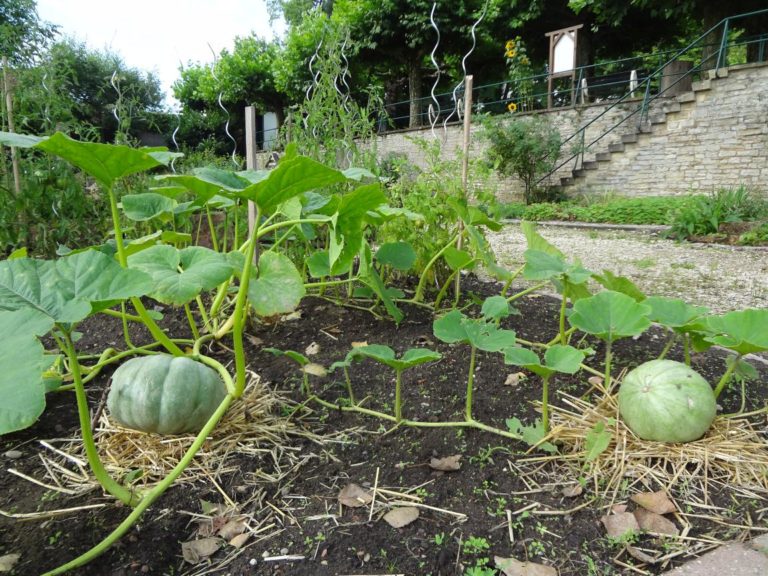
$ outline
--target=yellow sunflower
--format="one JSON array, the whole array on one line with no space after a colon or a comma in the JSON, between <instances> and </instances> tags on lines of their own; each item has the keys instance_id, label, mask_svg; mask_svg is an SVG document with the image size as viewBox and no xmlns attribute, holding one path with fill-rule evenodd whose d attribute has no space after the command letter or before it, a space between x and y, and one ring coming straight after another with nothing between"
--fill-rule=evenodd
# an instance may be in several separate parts
<instances>
[{"instance_id":1,"label":"yellow sunflower","mask_svg":"<svg viewBox=\"0 0 768 576\"><path fill-rule=\"evenodd\" d=\"M505 45L505 49L508 51L513 49L515 46L515 41L513 40L508 40Z\"/></svg>"},{"instance_id":2,"label":"yellow sunflower","mask_svg":"<svg viewBox=\"0 0 768 576\"><path fill-rule=\"evenodd\" d=\"M514 49L509 49L505 52L505 56L510 59L515 57L517 55L517 51Z\"/></svg>"},{"instance_id":3,"label":"yellow sunflower","mask_svg":"<svg viewBox=\"0 0 768 576\"><path fill-rule=\"evenodd\" d=\"M513 113L517 110L517 106L514 102L510 102L507 106L507 110L511 113Z\"/></svg>"}]
</instances>

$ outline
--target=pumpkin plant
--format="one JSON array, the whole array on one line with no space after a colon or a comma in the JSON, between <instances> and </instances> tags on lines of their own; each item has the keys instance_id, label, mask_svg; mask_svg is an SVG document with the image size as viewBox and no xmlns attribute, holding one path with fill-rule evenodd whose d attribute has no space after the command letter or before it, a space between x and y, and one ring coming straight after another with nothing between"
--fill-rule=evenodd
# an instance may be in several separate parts
<instances>
[{"instance_id":1,"label":"pumpkin plant","mask_svg":"<svg viewBox=\"0 0 768 576\"><path fill-rule=\"evenodd\" d=\"M651 323L647 316L651 311L650 306L636 302L633 298L618 292L606 290L588 298L579 300L573 305L573 310L568 319L572 326L588 334L596 336L605 342L604 380L606 390L610 390L611 384L612 343L621 338L639 335L649 328Z\"/></svg>"},{"instance_id":2,"label":"pumpkin plant","mask_svg":"<svg viewBox=\"0 0 768 576\"><path fill-rule=\"evenodd\" d=\"M243 337L246 312L249 306L262 316L292 311L306 292L302 278L289 258L271 249L257 256L259 239L283 227L304 223L335 222L336 244L333 261L344 258L351 262L361 247L363 215L383 203L383 194L374 186L340 199L327 213L291 221L279 220L283 205L315 189L349 180L343 173L290 152L273 172L229 174L205 172L183 182L205 202L219 194L237 201L253 201L257 210L257 224L235 252L225 254L199 247L182 248L157 242L163 234L133 244L125 237L114 186L124 176L165 165L174 156L163 149L142 149L74 141L59 133L49 138L0 133L1 144L38 149L68 160L94 178L110 202L115 244L76 252L52 262L22 257L0 262L0 317L12 343L0 357L0 392L6 400L0 412L0 434L31 426L44 410L46 386L43 376L58 356L46 353L38 338L49 333L68 359L87 458L96 478L107 491L134 509L110 535L88 552L49 573L59 574L84 564L114 544L186 468L232 402L244 393L246 376ZM200 430L174 470L147 492L139 495L110 477L99 458L90 426L90 416L84 387L85 379L107 364L120 361L136 355L116 372L114 393L109 402L116 420L135 427L166 432ZM200 297L203 292L218 287L212 304L221 308L238 280L228 318L212 333L199 335L190 316L195 340L175 339L164 333L139 298L148 297L174 306L184 306ZM96 365L82 366L75 347L75 328L85 317L103 312L122 319L128 350L100 357ZM219 362L200 353L203 342L232 333L235 357L234 378ZM128 201L132 216L162 213L168 208L154 197ZM145 324L156 341L141 347L134 346L128 336L130 323ZM150 414L139 414L131 404L144 404ZM126 314L124 304L129 299L137 314ZM172 410L166 414L157 405L168 400ZM157 355L160 346L168 353ZM337 208L345 206L343 217Z\"/></svg>"},{"instance_id":3,"label":"pumpkin plant","mask_svg":"<svg viewBox=\"0 0 768 576\"><path fill-rule=\"evenodd\" d=\"M359 356L372 359L393 369L396 375L394 413L395 422L399 424L402 422L402 402L401 398L402 380L402 374L406 370L425 363L436 361L442 358L442 355L438 352L423 348L413 348L406 350L398 359L394 350L388 346L375 344L355 348L350 352L353 357Z\"/></svg>"},{"instance_id":4,"label":"pumpkin plant","mask_svg":"<svg viewBox=\"0 0 768 576\"><path fill-rule=\"evenodd\" d=\"M574 374L580 370L585 356L584 352L568 345L555 344L545 350L543 364L537 354L531 350L525 348L515 347L504 349L505 363L521 366L540 376L542 380L542 423L544 435L549 432L549 382L554 373Z\"/></svg>"}]
</instances>

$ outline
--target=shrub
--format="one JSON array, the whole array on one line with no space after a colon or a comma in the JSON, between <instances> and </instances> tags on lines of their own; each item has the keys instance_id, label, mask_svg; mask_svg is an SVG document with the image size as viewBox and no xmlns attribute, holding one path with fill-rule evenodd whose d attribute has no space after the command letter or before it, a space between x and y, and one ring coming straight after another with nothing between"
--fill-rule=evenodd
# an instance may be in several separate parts
<instances>
[{"instance_id":1,"label":"shrub","mask_svg":"<svg viewBox=\"0 0 768 576\"><path fill-rule=\"evenodd\" d=\"M557 162L562 144L560 133L546 118L538 116L528 116L513 119L512 121L500 121L496 118L483 118L483 137L489 144L486 154L486 158L490 164L504 176L515 176L524 183L524 197L527 205L537 200L545 199L546 191L537 188L536 181L553 169Z\"/></svg>"},{"instance_id":2,"label":"shrub","mask_svg":"<svg viewBox=\"0 0 768 576\"><path fill-rule=\"evenodd\" d=\"M747 188L742 186L736 189L720 189L706 196L695 196L693 201L678 210L673 216L671 236L681 239L691 236L713 234L718 232L722 223L759 220L764 217L768 217L768 201Z\"/></svg>"}]
</instances>

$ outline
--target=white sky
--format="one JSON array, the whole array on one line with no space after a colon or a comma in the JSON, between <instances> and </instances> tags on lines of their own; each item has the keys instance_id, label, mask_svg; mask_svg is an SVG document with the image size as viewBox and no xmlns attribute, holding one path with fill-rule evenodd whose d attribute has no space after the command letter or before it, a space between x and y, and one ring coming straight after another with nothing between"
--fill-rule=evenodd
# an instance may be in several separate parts
<instances>
[{"instance_id":1,"label":"white sky","mask_svg":"<svg viewBox=\"0 0 768 576\"><path fill-rule=\"evenodd\" d=\"M86 42L89 47L96 49L108 49L121 55L127 66L157 73L170 102L170 86L178 78L179 63L197 62L208 63L213 61L212 48L217 55L223 48L232 49L235 36L247 36L254 32L260 37L269 38L273 37L264 0L37 0L38 13L41 19L60 26L60 33Z\"/></svg>"}]
</instances>

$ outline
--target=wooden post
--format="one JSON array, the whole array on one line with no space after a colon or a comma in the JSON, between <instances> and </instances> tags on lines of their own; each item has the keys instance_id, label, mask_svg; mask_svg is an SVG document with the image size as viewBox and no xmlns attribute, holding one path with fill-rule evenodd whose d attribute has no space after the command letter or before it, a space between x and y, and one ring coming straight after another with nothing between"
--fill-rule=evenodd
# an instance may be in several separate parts
<instances>
[{"instance_id":1,"label":"wooden post","mask_svg":"<svg viewBox=\"0 0 768 576\"><path fill-rule=\"evenodd\" d=\"M12 81L8 72L9 63L7 57L3 56L2 60L3 72L3 86L4 90L7 115L8 132L14 133L15 129L13 112ZM21 194L20 181L20 173L19 162L16 148L11 146L12 173L13 172L15 196L18 198Z\"/></svg>"},{"instance_id":2,"label":"wooden post","mask_svg":"<svg viewBox=\"0 0 768 576\"><path fill-rule=\"evenodd\" d=\"M254 106L247 106L245 109L245 136L246 158L246 166L247 170L257 170L257 159L256 155L257 151L256 134L256 115ZM256 225L256 210L253 201L248 200L248 222L249 238L253 231ZM257 258L255 251L254 258Z\"/></svg>"},{"instance_id":3,"label":"wooden post","mask_svg":"<svg viewBox=\"0 0 768 576\"><path fill-rule=\"evenodd\" d=\"M464 102L463 146L462 171L462 187L465 200L469 200L469 185L468 181L469 165L469 155L471 139L471 121L473 97L472 95L473 87L473 75L468 75L465 79ZM457 270L455 278L455 303L458 303L460 296L460 290L461 274ZM458 224L459 235L457 239L457 249L461 250L463 243L463 235L464 229L463 222L460 218Z\"/></svg>"}]
</instances>

